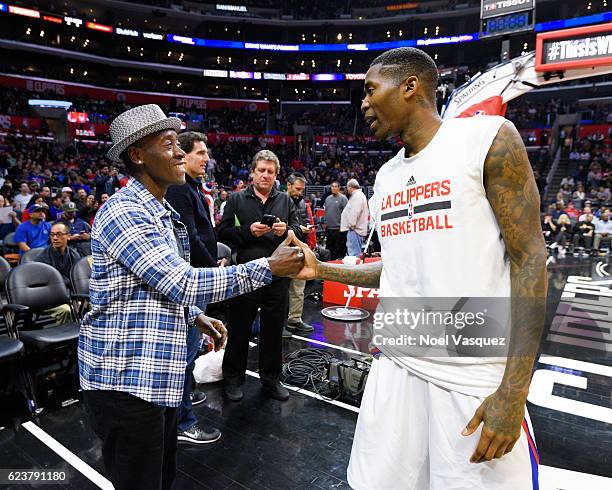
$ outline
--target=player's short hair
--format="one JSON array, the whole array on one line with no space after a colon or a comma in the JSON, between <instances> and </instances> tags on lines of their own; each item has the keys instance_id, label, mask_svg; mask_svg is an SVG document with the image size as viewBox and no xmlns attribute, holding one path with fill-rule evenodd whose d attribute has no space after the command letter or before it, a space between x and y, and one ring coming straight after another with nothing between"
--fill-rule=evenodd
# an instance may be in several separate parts
<instances>
[{"instance_id":1,"label":"player's short hair","mask_svg":"<svg viewBox=\"0 0 612 490\"><path fill-rule=\"evenodd\" d=\"M433 59L425 52L419 49L410 47L402 47L387 51L375 58L369 66L382 65L380 72L383 76L390 78L398 85L411 76L417 76L419 80L424 86L426 94L430 97L430 100L435 101L435 96L438 84L438 72L437 67Z\"/></svg>"}]
</instances>

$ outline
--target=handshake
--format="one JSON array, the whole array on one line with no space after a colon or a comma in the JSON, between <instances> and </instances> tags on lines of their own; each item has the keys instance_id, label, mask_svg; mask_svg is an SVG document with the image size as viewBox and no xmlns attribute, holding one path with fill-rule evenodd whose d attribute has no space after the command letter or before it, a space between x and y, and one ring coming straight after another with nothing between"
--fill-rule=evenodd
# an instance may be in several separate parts
<instances>
[{"instance_id":1,"label":"handshake","mask_svg":"<svg viewBox=\"0 0 612 490\"><path fill-rule=\"evenodd\" d=\"M298 239L292 230L289 229L287 238L282 242L268 259L269 264L271 271L274 276L284 276L297 279L308 280L316 278L318 273L318 261L315 255L309 247Z\"/></svg>"}]
</instances>

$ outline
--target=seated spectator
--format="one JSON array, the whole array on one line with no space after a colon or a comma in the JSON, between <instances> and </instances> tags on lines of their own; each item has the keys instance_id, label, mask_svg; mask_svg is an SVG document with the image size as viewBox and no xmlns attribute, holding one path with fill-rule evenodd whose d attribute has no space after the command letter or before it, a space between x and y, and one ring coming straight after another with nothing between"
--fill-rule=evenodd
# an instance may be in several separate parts
<instances>
[{"instance_id":1,"label":"seated spectator","mask_svg":"<svg viewBox=\"0 0 612 490\"><path fill-rule=\"evenodd\" d=\"M574 178L570 176L567 176L563 178L560 184L561 186L562 187L566 185L567 185L571 188L574 187L575 183Z\"/></svg>"},{"instance_id":2,"label":"seated spectator","mask_svg":"<svg viewBox=\"0 0 612 490\"><path fill-rule=\"evenodd\" d=\"M51 226L49 235L52 243L36 258L37 262L46 263L59 271L67 287L70 288L70 271L73 265L81 258L81 254L75 249L68 247L68 238L70 234L70 229L67 223L63 222L55 222ZM67 304L45 311L50 314L58 324L64 324L71 321L71 311L69 306Z\"/></svg>"},{"instance_id":3,"label":"seated spectator","mask_svg":"<svg viewBox=\"0 0 612 490\"><path fill-rule=\"evenodd\" d=\"M72 201L73 191L74 190L70 187L66 186L61 189L61 198L63 203Z\"/></svg>"},{"instance_id":4,"label":"seated spectator","mask_svg":"<svg viewBox=\"0 0 612 490\"><path fill-rule=\"evenodd\" d=\"M564 214L568 215L571 220L576 221L579 217L581 213L578 209L575 208L574 204L571 200L565 209L563 210Z\"/></svg>"},{"instance_id":5,"label":"seated spectator","mask_svg":"<svg viewBox=\"0 0 612 490\"><path fill-rule=\"evenodd\" d=\"M566 214L562 214L559 218L557 222L557 227L555 239L555 243L559 251L559 256L562 257L565 255L565 250L567 246L567 242L571 240L573 235L573 227L569 218Z\"/></svg>"},{"instance_id":6,"label":"seated spectator","mask_svg":"<svg viewBox=\"0 0 612 490\"><path fill-rule=\"evenodd\" d=\"M17 215L4 195L0 194L0 206L7 215L0 217L0 240L4 240L5 236L15 231L16 227L21 223L19 219L17 219Z\"/></svg>"},{"instance_id":7,"label":"seated spectator","mask_svg":"<svg viewBox=\"0 0 612 490\"><path fill-rule=\"evenodd\" d=\"M556 234L557 227L551 214L547 213L544 218L542 225L542 229L544 237L546 244L551 244Z\"/></svg>"},{"instance_id":8,"label":"seated spectator","mask_svg":"<svg viewBox=\"0 0 612 490\"><path fill-rule=\"evenodd\" d=\"M22 223L17 227L14 238L19 247L21 255L32 248L46 247L49 243L49 234L51 226L49 222L45 221L45 210L43 206L36 204L29 208L30 220Z\"/></svg>"},{"instance_id":9,"label":"seated spectator","mask_svg":"<svg viewBox=\"0 0 612 490\"><path fill-rule=\"evenodd\" d=\"M602 214L600 219L595 225L595 233L593 253L596 255L599 251L601 245L606 244L610 245L612 237L612 222L609 218L609 211L605 210Z\"/></svg>"},{"instance_id":10,"label":"seated spectator","mask_svg":"<svg viewBox=\"0 0 612 490\"><path fill-rule=\"evenodd\" d=\"M563 185L562 185L560 190L558 194L557 195L557 200L560 201L567 202L571 200L572 194L571 187L567 184Z\"/></svg>"},{"instance_id":11,"label":"seated spectator","mask_svg":"<svg viewBox=\"0 0 612 490\"><path fill-rule=\"evenodd\" d=\"M554 208L552 208L551 213L554 221L556 222L563 213L564 206L564 202L565 201L559 200L554 204Z\"/></svg>"},{"instance_id":12,"label":"seated spectator","mask_svg":"<svg viewBox=\"0 0 612 490\"><path fill-rule=\"evenodd\" d=\"M600 185L599 190L597 193L597 198L599 199L600 203L609 203L612 198L612 196L609 188L604 188L606 187Z\"/></svg>"},{"instance_id":13,"label":"seated spectator","mask_svg":"<svg viewBox=\"0 0 612 490\"><path fill-rule=\"evenodd\" d=\"M38 195L34 195L27 209L22 213L21 218L21 222L27 222L30 218L29 209L35 204L43 207L45 211L45 220L48 221L50 216L49 210L47 205L42 196Z\"/></svg>"},{"instance_id":14,"label":"seated spectator","mask_svg":"<svg viewBox=\"0 0 612 490\"><path fill-rule=\"evenodd\" d=\"M582 201L584 201L586 197L586 193L585 193L583 184L579 183L577 186L576 190L573 192L572 197L573 200L579 201L581 206L582 206Z\"/></svg>"},{"instance_id":15,"label":"seated spectator","mask_svg":"<svg viewBox=\"0 0 612 490\"><path fill-rule=\"evenodd\" d=\"M68 239L70 246L77 248L82 255L89 255L91 252L90 236L91 226L83 220L75 216L76 210L76 204L73 202L67 202L62 205L63 212L63 216L60 221L66 223L70 228L70 235Z\"/></svg>"},{"instance_id":16,"label":"seated spectator","mask_svg":"<svg viewBox=\"0 0 612 490\"><path fill-rule=\"evenodd\" d=\"M30 189L27 182L21 182L19 190L19 194L15 195L13 199L15 203L14 206L15 209L22 212L26 210L31 199L33 195L30 193Z\"/></svg>"},{"instance_id":17,"label":"seated spectator","mask_svg":"<svg viewBox=\"0 0 612 490\"><path fill-rule=\"evenodd\" d=\"M61 195L57 194L53 194L49 208L50 219L53 221L56 221L62 217L63 212L62 208Z\"/></svg>"},{"instance_id":18,"label":"seated spectator","mask_svg":"<svg viewBox=\"0 0 612 490\"><path fill-rule=\"evenodd\" d=\"M590 212L589 214L584 214L584 221L579 222L575 227L575 232L573 240L573 245L572 252L582 243L585 249L586 253L591 253L591 247L593 242L593 238L595 229L595 225L593 222L593 216Z\"/></svg>"},{"instance_id":19,"label":"seated spectator","mask_svg":"<svg viewBox=\"0 0 612 490\"><path fill-rule=\"evenodd\" d=\"M93 225L93 221L99 205L95 201L95 196L90 194L86 198L85 202L85 206L78 212L79 217L84 221L90 225Z\"/></svg>"}]
</instances>

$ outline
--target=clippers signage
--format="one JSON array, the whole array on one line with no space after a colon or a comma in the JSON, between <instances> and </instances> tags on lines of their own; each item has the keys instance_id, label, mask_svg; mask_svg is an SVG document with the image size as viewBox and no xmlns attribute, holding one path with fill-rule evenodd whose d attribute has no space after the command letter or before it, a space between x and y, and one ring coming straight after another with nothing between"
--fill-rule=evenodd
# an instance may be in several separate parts
<instances>
[{"instance_id":1,"label":"clippers signage","mask_svg":"<svg viewBox=\"0 0 612 490\"><path fill-rule=\"evenodd\" d=\"M482 0L481 7L481 19L489 18L507 14L514 13L526 10L532 10L535 6L535 0Z\"/></svg>"},{"instance_id":2,"label":"clippers signage","mask_svg":"<svg viewBox=\"0 0 612 490\"><path fill-rule=\"evenodd\" d=\"M612 24L598 25L538 34L536 41L536 63L535 70L540 72L553 71L560 71L568 69L585 68L604 65L612 65Z\"/></svg>"}]
</instances>

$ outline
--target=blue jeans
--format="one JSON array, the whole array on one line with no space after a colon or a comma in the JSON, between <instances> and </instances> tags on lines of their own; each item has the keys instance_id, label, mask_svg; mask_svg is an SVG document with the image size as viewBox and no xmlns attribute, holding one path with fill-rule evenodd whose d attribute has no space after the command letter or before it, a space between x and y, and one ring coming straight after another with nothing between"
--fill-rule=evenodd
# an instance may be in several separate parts
<instances>
[{"instance_id":1,"label":"blue jeans","mask_svg":"<svg viewBox=\"0 0 612 490\"><path fill-rule=\"evenodd\" d=\"M353 256L360 257L362 252L363 237L357 234L355 231L349 230L347 233L347 256Z\"/></svg>"},{"instance_id":2,"label":"blue jeans","mask_svg":"<svg viewBox=\"0 0 612 490\"><path fill-rule=\"evenodd\" d=\"M192 391L192 380L196 357L199 349L201 334L200 330L194 326L189 326L187 334L187 365L185 373L185 378L183 395L182 400L178 408L177 415L178 433L183 432L194 426L198 421L193 411L192 404L190 396Z\"/></svg>"}]
</instances>

